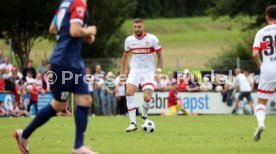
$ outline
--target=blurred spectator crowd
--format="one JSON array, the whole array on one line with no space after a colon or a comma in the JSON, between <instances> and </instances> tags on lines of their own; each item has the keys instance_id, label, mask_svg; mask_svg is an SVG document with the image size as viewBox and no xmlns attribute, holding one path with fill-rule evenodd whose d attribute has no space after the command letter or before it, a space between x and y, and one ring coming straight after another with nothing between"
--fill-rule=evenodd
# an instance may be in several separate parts
<instances>
[{"instance_id":1,"label":"blurred spectator crowd","mask_svg":"<svg viewBox=\"0 0 276 154\"><path fill-rule=\"evenodd\" d=\"M39 65L35 70L32 60L28 60L22 72L16 67L11 64L9 57L4 57L1 49L0 52L0 93L13 93L15 97L12 109L5 109L2 107L3 103L1 101L0 112L0 116L6 115L15 116L29 116L31 107L33 104L36 114L38 111L37 103L38 99L38 94L44 94L51 91L50 88L50 84L45 81L44 76L46 72L51 70L51 67L47 60L42 58ZM103 71L100 65L97 65L93 72L91 68L86 68L87 75L93 76L93 81L89 86L89 90L93 99L93 101L98 103L92 103L91 110L91 116L100 115L124 115L127 113L126 98L126 84L119 81L119 72L117 76L112 72L107 72ZM225 94L229 90L235 88L234 75L232 76L216 73L212 76L203 76L200 72L196 72L185 69L184 71L176 72L170 72L166 74L163 74L160 69L157 69L154 78L155 91L160 92L164 92L169 91L172 86L177 82L177 90L180 92L199 92L216 91ZM254 81L249 72L245 70L244 73L248 78L248 82L253 86L252 90L254 90ZM30 94L30 102L25 107L23 96L28 93ZM57 114L62 116L71 114L70 104L68 108L62 113ZM138 91L141 91L141 87L139 87ZM16 114L12 113L15 109Z\"/></svg>"}]
</instances>

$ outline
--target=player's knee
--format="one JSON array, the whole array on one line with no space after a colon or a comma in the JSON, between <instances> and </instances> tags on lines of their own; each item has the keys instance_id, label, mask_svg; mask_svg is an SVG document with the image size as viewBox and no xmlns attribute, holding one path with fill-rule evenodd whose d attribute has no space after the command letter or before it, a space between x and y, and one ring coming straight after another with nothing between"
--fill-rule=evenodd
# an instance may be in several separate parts
<instances>
[{"instance_id":1,"label":"player's knee","mask_svg":"<svg viewBox=\"0 0 276 154\"><path fill-rule=\"evenodd\" d=\"M62 102L60 102L53 100L51 103L51 104L55 111L60 112L64 111L66 107L66 103Z\"/></svg>"},{"instance_id":2,"label":"player's knee","mask_svg":"<svg viewBox=\"0 0 276 154\"><path fill-rule=\"evenodd\" d=\"M261 104L266 106L267 102L267 99L263 99L259 98L258 100L258 104Z\"/></svg>"},{"instance_id":3,"label":"player's knee","mask_svg":"<svg viewBox=\"0 0 276 154\"><path fill-rule=\"evenodd\" d=\"M127 90L126 92L126 96L134 96L134 92L131 90Z\"/></svg>"},{"instance_id":4,"label":"player's knee","mask_svg":"<svg viewBox=\"0 0 276 154\"><path fill-rule=\"evenodd\" d=\"M152 98L150 95L145 95L144 98L145 103L146 102L150 102Z\"/></svg>"},{"instance_id":5,"label":"player's knee","mask_svg":"<svg viewBox=\"0 0 276 154\"><path fill-rule=\"evenodd\" d=\"M80 96L78 102L79 105L88 106L90 106L92 103L92 97L90 96Z\"/></svg>"}]
</instances>

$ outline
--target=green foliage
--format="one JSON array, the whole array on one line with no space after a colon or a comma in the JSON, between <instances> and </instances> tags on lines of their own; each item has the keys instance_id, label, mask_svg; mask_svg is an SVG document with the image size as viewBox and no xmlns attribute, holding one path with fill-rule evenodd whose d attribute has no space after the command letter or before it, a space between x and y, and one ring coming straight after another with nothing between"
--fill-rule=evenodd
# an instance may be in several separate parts
<instances>
[{"instance_id":1,"label":"green foliage","mask_svg":"<svg viewBox=\"0 0 276 154\"><path fill-rule=\"evenodd\" d=\"M241 15L246 16L256 16L256 22L253 24L249 26L253 27L256 27L264 24L265 22L265 17L264 19L265 14L265 10L267 6L274 4L275 4L275 0L253 0L255 1L249 0L216 0L215 2L215 6L209 9L209 13L215 17L224 16L228 16L234 18Z\"/></svg>"},{"instance_id":2,"label":"green foliage","mask_svg":"<svg viewBox=\"0 0 276 154\"><path fill-rule=\"evenodd\" d=\"M29 58L30 52L34 44L38 42L39 39L44 38L49 38L48 29L53 16L61 1L23 0L15 0L11 1L7 0L2 0L1 5L0 14L2 17L0 24L0 36L5 39L12 39L13 43L13 49L18 65L21 69L23 68L27 59ZM123 43L126 36L120 29L121 26L124 22L136 8L137 0L130 1L128 0L89 0L88 3L91 19L90 24L95 24L98 28L97 40L93 46L86 45L84 48L84 52L83 56L87 58L106 57L114 57L119 54L118 50L123 50Z\"/></svg>"},{"instance_id":3,"label":"green foliage","mask_svg":"<svg viewBox=\"0 0 276 154\"><path fill-rule=\"evenodd\" d=\"M215 57L210 59L208 63L207 64L208 67L213 69L216 70L233 70L237 67L237 63L235 63L238 57L240 60L240 64L242 69L246 69L254 72L258 69L257 68L252 58L252 46L255 34L255 31L250 31L245 34L239 39L238 39L228 48L223 48L221 52Z\"/></svg>"},{"instance_id":4,"label":"green foliage","mask_svg":"<svg viewBox=\"0 0 276 154\"><path fill-rule=\"evenodd\" d=\"M34 43L39 37L48 35L48 28L56 8L57 8L58 3L57 1L31 0L1 0L1 7L0 12L1 18L0 27L1 37L5 39L12 39L12 44L14 55L16 56L16 60L18 64L21 69L24 67L25 63L29 56L32 47Z\"/></svg>"},{"instance_id":5,"label":"green foliage","mask_svg":"<svg viewBox=\"0 0 276 154\"><path fill-rule=\"evenodd\" d=\"M206 15L206 10L212 5L214 0L208 0L210 1L202 0L139 0L139 2L135 13L133 17L154 18L162 17L163 18L174 17L195 16L199 16Z\"/></svg>"},{"instance_id":6,"label":"green foliage","mask_svg":"<svg viewBox=\"0 0 276 154\"><path fill-rule=\"evenodd\" d=\"M266 7L270 5L275 4L275 1L271 0L254 0L256 1L248 0L215 0L215 6L209 9L209 13L215 18L222 16L228 16L233 19L236 19L237 17L244 16L255 17L255 22L244 23L244 27L245 27L244 31L249 31L242 37L243 39L235 42L230 49L224 49L221 54L211 60L208 65L215 69L229 69L228 66L232 69L237 65L229 63L228 59L234 59L240 56L242 68L246 68L252 71L257 71L257 68L253 61L251 57L253 40L258 28L265 25L265 11Z\"/></svg>"},{"instance_id":7,"label":"green foliage","mask_svg":"<svg viewBox=\"0 0 276 154\"><path fill-rule=\"evenodd\" d=\"M88 1L89 5L89 9L91 10L91 19L90 24L95 24L98 30L96 38L96 42L92 45L84 45L82 56L86 58L93 58L106 57L104 58L115 57L121 55L123 48L124 42L126 35L120 28L127 18L129 18L135 9L137 4L137 0L128 1L130 0L96 0L94 1Z\"/></svg>"},{"instance_id":8,"label":"green foliage","mask_svg":"<svg viewBox=\"0 0 276 154\"><path fill-rule=\"evenodd\" d=\"M209 70L212 69L204 64L208 63L209 59L217 55L221 48L230 46L230 43L240 37L242 33L241 30L243 26L239 21L246 21L246 23L252 21L252 19L241 17L235 20L229 20L229 18L220 18L214 21L211 17L190 17L188 18L176 18L170 19L166 18L156 19L146 19L145 21L146 31L150 33L155 34L159 39L163 49L164 63L165 64L163 67L164 72L171 71L175 71L177 68L177 58L179 61L179 69L183 70L187 68L199 70ZM133 33L132 27L132 21L128 20L121 28L129 34Z\"/></svg>"}]
</instances>

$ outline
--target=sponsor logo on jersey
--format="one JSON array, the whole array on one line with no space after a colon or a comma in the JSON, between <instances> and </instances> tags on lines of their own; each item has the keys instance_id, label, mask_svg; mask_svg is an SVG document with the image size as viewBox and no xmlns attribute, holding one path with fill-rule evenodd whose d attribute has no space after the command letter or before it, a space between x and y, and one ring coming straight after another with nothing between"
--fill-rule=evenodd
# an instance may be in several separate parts
<instances>
[{"instance_id":1,"label":"sponsor logo on jersey","mask_svg":"<svg viewBox=\"0 0 276 154\"><path fill-rule=\"evenodd\" d=\"M150 54L154 52L154 49L152 48L139 48L135 49L132 49L132 53L135 54Z\"/></svg>"}]
</instances>

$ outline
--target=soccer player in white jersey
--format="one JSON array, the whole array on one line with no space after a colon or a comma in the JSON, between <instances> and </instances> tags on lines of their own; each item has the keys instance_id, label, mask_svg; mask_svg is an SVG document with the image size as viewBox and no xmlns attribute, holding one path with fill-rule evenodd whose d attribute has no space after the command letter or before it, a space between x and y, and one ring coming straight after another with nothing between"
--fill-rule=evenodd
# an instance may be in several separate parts
<instances>
[{"instance_id":1,"label":"soccer player in white jersey","mask_svg":"<svg viewBox=\"0 0 276 154\"><path fill-rule=\"evenodd\" d=\"M154 61L154 53L156 53L158 58L157 66L158 70L162 68L163 60L161 50L162 50L159 41L157 37L149 33L145 32L145 28L143 20L144 19L138 18L134 20L133 27L135 34L130 36L126 38L125 43L124 53L122 58L122 62L120 74L120 78L121 82L126 82L126 73L128 57L132 52L132 57L130 63L130 71L127 79L126 86L127 106L130 119L130 124L128 128L126 128L126 132L137 131L136 122L136 107L134 97L135 92L138 90L140 84L144 92L144 100L143 105L142 118L144 122L147 120L147 113L150 107L150 103L154 90L154 75L156 71Z\"/></svg>"},{"instance_id":2,"label":"soccer player in white jersey","mask_svg":"<svg viewBox=\"0 0 276 154\"><path fill-rule=\"evenodd\" d=\"M258 88L258 104L255 109L256 119L257 117L258 126L252 138L256 141L260 141L261 135L265 128L265 122L266 108L267 100L273 97L276 86L276 43L275 45L276 37L276 5L272 5L267 7L266 12L266 20L268 25L257 32L254 43L253 48L253 53L252 55L254 59L261 71L260 76L260 80ZM263 53L262 54L263 60L260 59L259 52Z\"/></svg>"}]
</instances>

